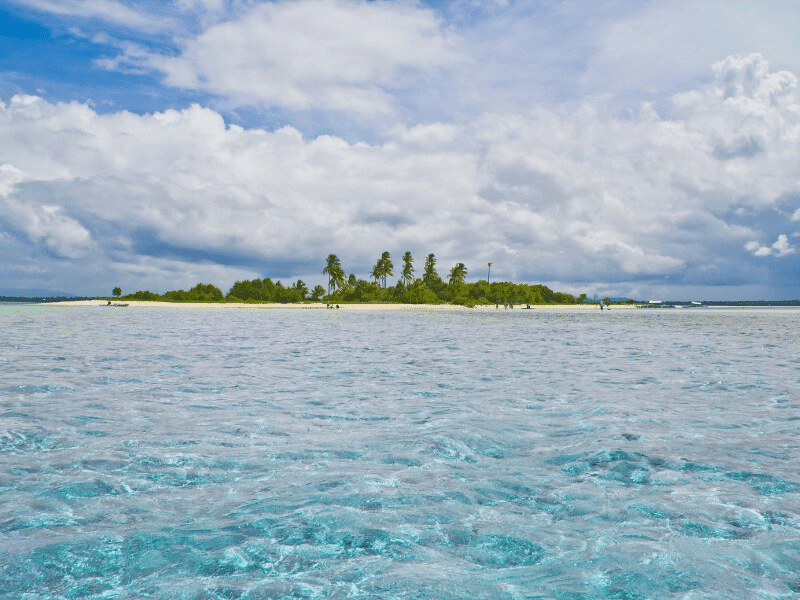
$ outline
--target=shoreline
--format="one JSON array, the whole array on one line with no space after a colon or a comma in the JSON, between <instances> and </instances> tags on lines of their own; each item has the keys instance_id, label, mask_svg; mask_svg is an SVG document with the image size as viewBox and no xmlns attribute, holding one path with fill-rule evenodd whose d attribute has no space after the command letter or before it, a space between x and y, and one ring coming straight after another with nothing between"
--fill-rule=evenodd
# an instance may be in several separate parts
<instances>
[{"instance_id":1,"label":"shoreline","mask_svg":"<svg viewBox=\"0 0 800 600\"><path fill-rule=\"evenodd\" d=\"M595 311L600 312L599 306L594 304L580 305L573 304L533 305L528 309L523 305L514 305L513 309L506 309L502 306L488 305L479 305L472 308L459 305L439 304L340 304L338 309L330 309L323 303L292 304L270 303L257 304L241 303L195 303L124 300L112 301L110 307L107 300L82 300L80 301L65 301L42 303L38 305L49 306L74 307L124 308L203 309L241 309L262 310L266 309L279 310L329 310L352 311L438 311L477 312L510 310L553 311L573 311L578 312ZM615 305L610 310L631 310L637 308L635 305Z\"/></svg>"}]
</instances>

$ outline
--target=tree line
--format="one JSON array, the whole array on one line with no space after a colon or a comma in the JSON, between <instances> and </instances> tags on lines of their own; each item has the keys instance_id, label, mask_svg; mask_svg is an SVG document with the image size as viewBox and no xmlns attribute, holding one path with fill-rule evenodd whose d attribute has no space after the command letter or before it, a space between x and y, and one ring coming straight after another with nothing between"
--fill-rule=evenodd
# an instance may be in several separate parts
<instances>
[{"instance_id":1,"label":"tree line","mask_svg":"<svg viewBox=\"0 0 800 600\"><path fill-rule=\"evenodd\" d=\"M317 284L311 291L301 279L290 285L285 285L280 281L273 282L270 278L236 281L226 295L213 284L198 284L189 291L177 290L160 295L147 291L141 291L122 297L131 300L149 300L179 302L214 302L295 303L307 301L326 301L330 303L362 302L425 304L439 304L446 303L471 306L482 304L569 304L584 300L585 295L578 299L569 294L554 291L543 285L519 284L501 281L490 283L487 279L466 283L468 271L464 263L458 262L449 270L446 281L438 274L436 256L431 253L426 258L421 277L416 277L415 261L410 251L404 253L396 284L390 286L387 279L394 276L395 267L389 252L383 252L372 269L371 280L360 279L353 274L347 275L335 253L329 255L322 273L328 275L328 290ZM121 295L119 288L114 288L115 297Z\"/></svg>"}]
</instances>

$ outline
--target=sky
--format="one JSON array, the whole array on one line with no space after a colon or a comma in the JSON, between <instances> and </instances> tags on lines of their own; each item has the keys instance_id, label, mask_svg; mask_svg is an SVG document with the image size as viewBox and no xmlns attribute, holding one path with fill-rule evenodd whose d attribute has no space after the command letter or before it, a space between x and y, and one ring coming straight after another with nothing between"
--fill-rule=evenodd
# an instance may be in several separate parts
<instances>
[{"instance_id":1,"label":"sky","mask_svg":"<svg viewBox=\"0 0 800 600\"><path fill-rule=\"evenodd\" d=\"M485 278L491 260L491 279L543 284L559 291L596 297L710 300L800 299L800 3L793 0L429 0L0 0L0 295L63 293L91 296L145 290L161 293L211 282L226 292L235 281L256 278L326 284L326 256L336 253L345 271L366 279L383 251L391 252L397 276L403 253L412 252L418 277L430 252L443 278L457 261L466 264L469 282Z\"/></svg>"}]
</instances>

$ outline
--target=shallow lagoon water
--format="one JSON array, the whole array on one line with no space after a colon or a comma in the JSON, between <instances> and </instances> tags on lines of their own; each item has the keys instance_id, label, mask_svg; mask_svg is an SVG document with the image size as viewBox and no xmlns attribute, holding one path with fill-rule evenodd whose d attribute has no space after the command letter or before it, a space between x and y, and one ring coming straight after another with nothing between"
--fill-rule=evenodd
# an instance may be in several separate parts
<instances>
[{"instance_id":1,"label":"shallow lagoon water","mask_svg":"<svg viewBox=\"0 0 800 600\"><path fill-rule=\"evenodd\" d=\"M79 308L0 306L0 596L6 598L559 598L790 598L800 590L800 310L716 310L413 312Z\"/></svg>"}]
</instances>

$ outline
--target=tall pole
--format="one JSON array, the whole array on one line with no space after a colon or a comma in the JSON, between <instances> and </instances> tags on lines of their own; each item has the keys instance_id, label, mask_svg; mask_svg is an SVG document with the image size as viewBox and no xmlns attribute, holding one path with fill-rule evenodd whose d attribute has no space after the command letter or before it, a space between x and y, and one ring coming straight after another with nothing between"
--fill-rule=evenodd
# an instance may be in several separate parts
<instances>
[{"instance_id":1,"label":"tall pole","mask_svg":"<svg viewBox=\"0 0 800 600\"><path fill-rule=\"evenodd\" d=\"M487 278L487 283L490 283L490 272L492 264L491 260L490 262L487 263L488 267Z\"/></svg>"}]
</instances>

